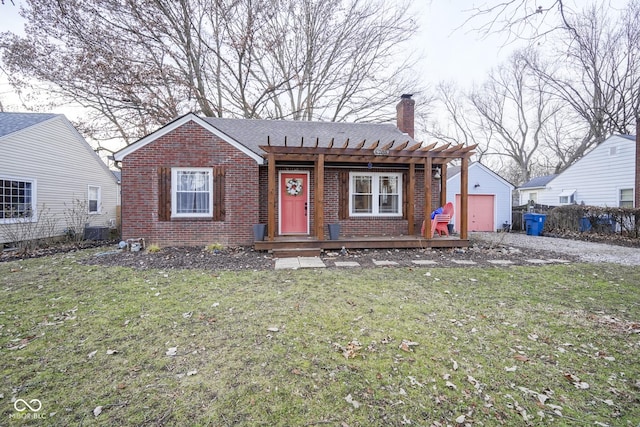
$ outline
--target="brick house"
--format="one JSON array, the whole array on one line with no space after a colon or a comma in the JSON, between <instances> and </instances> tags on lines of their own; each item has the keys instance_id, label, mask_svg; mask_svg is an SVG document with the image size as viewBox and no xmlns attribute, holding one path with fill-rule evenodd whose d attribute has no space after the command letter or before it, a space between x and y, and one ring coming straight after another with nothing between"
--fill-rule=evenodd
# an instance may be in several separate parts
<instances>
[{"instance_id":1,"label":"brick house","mask_svg":"<svg viewBox=\"0 0 640 427\"><path fill-rule=\"evenodd\" d=\"M459 238L442 240L420 235L420 224L431 219L424 214L445 203L446 164L457 159L461 162L463 180L467 173L468 160L474 147L424 145L413 140L413 117L414 101L410 95L404 95L398 105L398 127L391 124L378 124L203 118L191 113L177 119L115 154L114 158L122 167L122 238L140 238L165 246L190 246L217 243L232 246L254 245L257 249L272 250L279 244L320 248L341 247L393 247L468 246L465 223L461 224ZM340 224L340 238L336 241L329 239L327 224ZM254 230L257 224L265 224L266 238L256 242Z\"/></svg>"}]
</instances>

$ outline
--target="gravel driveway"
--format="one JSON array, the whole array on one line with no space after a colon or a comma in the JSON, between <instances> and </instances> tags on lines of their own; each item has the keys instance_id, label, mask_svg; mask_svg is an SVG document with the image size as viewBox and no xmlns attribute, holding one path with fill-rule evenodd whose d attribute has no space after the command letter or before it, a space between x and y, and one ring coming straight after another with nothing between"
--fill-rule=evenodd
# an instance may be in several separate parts
<instances>
[{"instance_id":1,"label":"gravel driveway","mask_svg":"<svg viewBox=\"0 0 640 427\"><path fill-rule=\"evenodd\" d=\"M578 256L582 261L594 263L605 262L627 265L640 265L640 249L613 245L575 240L541 236L532 236L524 234L514 233L502 233L474 232L469 234L471 239L481 240L492 243L521 248L526 248L538 250L546 250L571 255Z\"/></svg>"}]
</instances>

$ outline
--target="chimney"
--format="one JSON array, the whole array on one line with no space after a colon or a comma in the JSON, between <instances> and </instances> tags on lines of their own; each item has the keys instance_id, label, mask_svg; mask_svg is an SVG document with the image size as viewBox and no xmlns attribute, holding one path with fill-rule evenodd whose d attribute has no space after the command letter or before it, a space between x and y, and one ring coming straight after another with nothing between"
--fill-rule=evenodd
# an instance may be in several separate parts
<instances>
[{"instance_id":1,"label":"chimney","mask_svg":"<svg viewBox=\"0 0 640 427\"><path fill-rule=\"evenodd\" d=\"M415 100L412 99L412 94L402 94L400 102L396 105L397 115L397 125L398 129L404 133L406 133L412 138L414 138L414 114Z\"/></svg>"}]
</instances>

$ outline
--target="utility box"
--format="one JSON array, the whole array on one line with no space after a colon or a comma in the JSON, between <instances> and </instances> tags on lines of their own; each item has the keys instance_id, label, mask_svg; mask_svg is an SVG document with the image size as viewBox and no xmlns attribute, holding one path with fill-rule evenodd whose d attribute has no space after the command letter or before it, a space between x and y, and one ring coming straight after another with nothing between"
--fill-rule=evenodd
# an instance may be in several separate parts
<instances>
[{"instance_id":1,"label":"utility box","mask_svg":"<svg viewBox=\"0 0 640 427\"><path fill-rule=\"evenodd\" d=\"M95 227L85 227L84 232L84 240L94 240L96 241L109 240L109 227Z\"/></svg>"}]
</instances>

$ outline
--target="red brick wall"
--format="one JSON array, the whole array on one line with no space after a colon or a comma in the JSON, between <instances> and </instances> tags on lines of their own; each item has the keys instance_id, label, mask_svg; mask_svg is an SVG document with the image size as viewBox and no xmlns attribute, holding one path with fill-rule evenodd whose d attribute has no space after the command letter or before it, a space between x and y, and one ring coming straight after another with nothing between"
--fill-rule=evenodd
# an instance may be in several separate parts
<instances>
[{"instance_id":1,"label":"red brick wall","mask_svg":"<svg viewBox=\"0 0 640 427\"><path fill-rule=\"evenodd\" d=\"M162 246L197 246L215 243L232 246L253 244L252 225L259 223L260 205L258 196L259 186L259 166L254 160L193 122L188 123L126 156L122 163L122 239L143 237L147 243L156 243ZM224 221L213 221L209 219L174 219L167 221L158 221L158 167L210 167L215 165L228 165L225 180L225 208L226 212Z\"/></svg>"}]
</instances>

